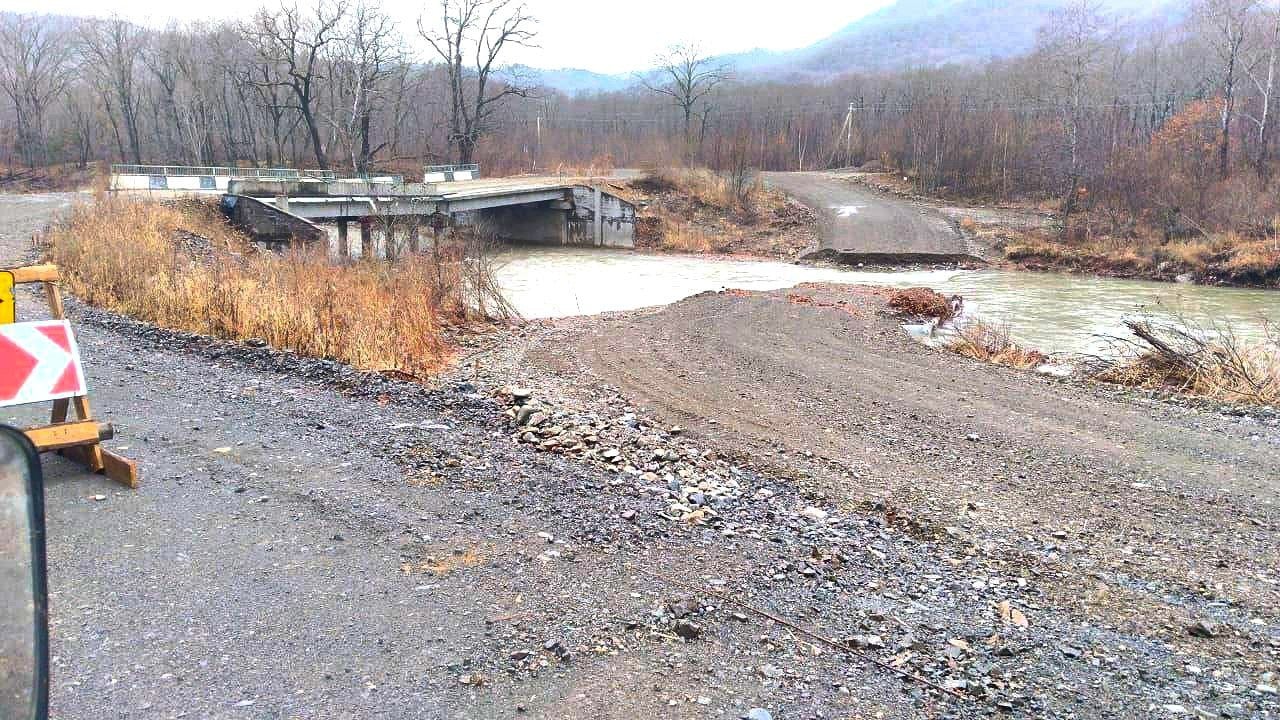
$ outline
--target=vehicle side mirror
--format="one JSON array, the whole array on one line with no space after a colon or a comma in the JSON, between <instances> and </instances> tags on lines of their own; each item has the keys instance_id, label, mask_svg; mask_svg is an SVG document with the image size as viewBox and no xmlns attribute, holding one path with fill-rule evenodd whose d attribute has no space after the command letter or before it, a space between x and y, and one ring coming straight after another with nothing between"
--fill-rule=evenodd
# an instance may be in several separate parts
<instances>
[{"instance_id":1,"label":"vehicle side mirror","mask_svg":"<svg viewBox=\"0 0 1280 720\"><path fill-rule=\"evenodd\" d=\"M46 720L48 700L48 640L43 479L38 456L30 440L18 430L0 424L0 718L22 720Z\"/></svg>"}]
</instances>

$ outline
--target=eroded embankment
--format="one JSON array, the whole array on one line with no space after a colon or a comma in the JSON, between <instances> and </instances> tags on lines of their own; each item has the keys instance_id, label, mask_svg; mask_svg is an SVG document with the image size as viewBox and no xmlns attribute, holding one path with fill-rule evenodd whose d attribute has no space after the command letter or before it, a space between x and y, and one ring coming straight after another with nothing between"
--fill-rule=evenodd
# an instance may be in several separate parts
<instances>
[{"instance_id":1,"label":"eroded embankment","mask_svg":"<svg viewBox=\"0 0 1280 720\"><path fill-rule=\"evenodd\" d=\"M553 452L594 453L564 448L581 446L582 431L568 418L581 413L609 415L598 399L606 386L615 410L649 415L658 427L680 425L685 438L773 478L786 478L834 513L882 516L942 541L954 556L934 569L939 579L965 572L971 590L997 604L1010 587L1034 588L1013 603L1030 602L1038 622L1053 627L1054 639L1028 640L1015 653L1030 674L1053 665L1077 671L1081 662L1095 663L1101 682L1089 690L1074 682L1062 696L1039 687L1048 706L1085 691L1092 706L1115 706L1115 700L1176 696L1190 708L1273 702L1252 689L1272 661L1280 603L1275 583L1280 465L1280 435L1274 422L1212 414L1140 399L1102 386L1086 386L978 363L922 347L905 338L880 289L807 286L785 291L705 293L662 309L565 322L531 331L489 361L505 375L535 384L549 401L538 426L515 429L515 437ZM1188 661L1196 667L1232 667L1239 675L1233 701L1211 700L1208 694L1224 690L1222 682L1183 684ZM1148 675L1109 698L1094 693L1140 665ZM1022 578L1012 586L987 574L995 566ZM900 601L873 584L868 602ZM906 595L928 605L941 599L927 591ZM971 621L964 610L953 608L953 628ZM693 508L675 488L665 502ZM895 582L899 568L885 565L881 582ZM1001 663L998 643L982 661Z\"/></svg>"}]
</instances>

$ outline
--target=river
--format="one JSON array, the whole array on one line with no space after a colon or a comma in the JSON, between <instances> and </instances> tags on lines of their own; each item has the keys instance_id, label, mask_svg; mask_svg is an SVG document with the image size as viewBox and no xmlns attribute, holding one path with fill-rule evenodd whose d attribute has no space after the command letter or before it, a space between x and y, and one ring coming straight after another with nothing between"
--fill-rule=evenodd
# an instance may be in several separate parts
<instances>
[{"instance_id":1,"label":"river","mask_svg":"<svg viewBox=\"0 0 1280 720\"><path fill-rule=\"evenodd\" d=\"M994 270L938 270L874 272L761 260L725 260L686 255L662 255L581 248L511 247L497 257L497 279L515 308L526 318L548 318L592 314L668 304L700 292L736 288L758 290L783 288L806 282L931 287L943 293L965 296L967 313L1006 326L1017 341L1047 352L1106 353L1108 338L1128 335L1122 321L1146 313L1167 319L1179 315L1195 322L1232 327L1240 336L1261 338L1264 317L1280 320L1280 291L1183 285L1071 275Z\"/></svg>"}]
</instances>

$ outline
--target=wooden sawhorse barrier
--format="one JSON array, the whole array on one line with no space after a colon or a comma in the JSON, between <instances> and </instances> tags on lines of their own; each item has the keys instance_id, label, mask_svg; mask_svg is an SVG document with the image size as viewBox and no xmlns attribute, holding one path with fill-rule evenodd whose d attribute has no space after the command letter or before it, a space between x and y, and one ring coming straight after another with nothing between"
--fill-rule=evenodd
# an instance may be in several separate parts
<instances>
[{"instance_id":1,"label":"wooden sawhorse barrier","mask_svg":"<svg viewBox=\"0 0 1280 720\"><path fill-rule=\"evenodd\" d=\"M113 438L114 430L110 424L99 422L93 418L87 389L71 397L62 397L52 400L53 405L50 424L28 428L23 431L41 453L55 451L93 471L131 488L138 488L139 477L136 463L102 447L101 442ZM65 314L58 283L60 278L56 265L45 264L10 269L4 272L11 274L13 285L42 283L52 318L56 321L65 321ZM69 411L74 407L76 420L68 420ZM70 335L69 324L65 333Z\"/></svg>"}]
</instances>

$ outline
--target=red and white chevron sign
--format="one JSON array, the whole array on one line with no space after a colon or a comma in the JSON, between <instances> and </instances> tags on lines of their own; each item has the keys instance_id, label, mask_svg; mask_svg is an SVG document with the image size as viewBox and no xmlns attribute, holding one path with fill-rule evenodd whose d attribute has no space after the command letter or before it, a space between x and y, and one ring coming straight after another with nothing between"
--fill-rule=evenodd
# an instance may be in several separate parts
<instances>
[{"instance_id":1,"label":"red and white chevron sign","mask_svg":"<svg viewBox=\"0 0 1280 720\"><path fill-rule=\"evenodd\" d=\"M62 320L51 320L0 325L0 407L64 398L86 394L86 387L78 349L68 321Z\"/></svg>"}]
</instances>

